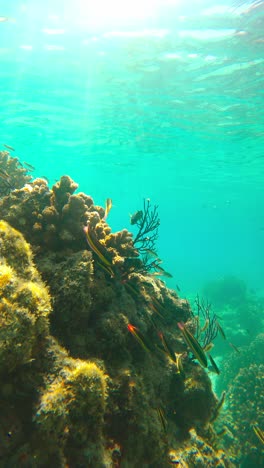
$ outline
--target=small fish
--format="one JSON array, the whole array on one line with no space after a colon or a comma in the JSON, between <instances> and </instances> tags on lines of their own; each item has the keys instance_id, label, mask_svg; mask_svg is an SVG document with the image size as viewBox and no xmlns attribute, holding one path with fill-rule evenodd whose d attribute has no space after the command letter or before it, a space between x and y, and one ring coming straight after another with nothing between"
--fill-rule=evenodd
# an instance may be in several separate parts
<instances>
[{"instance_id":1,"label":"small fish","mask_svg":"<svg viewBox=\"0 0 264 468\"><path fill-rule=\"evenodd\" d=\"M145 249L144 251L147 255L157 258L158 256L157 254L154 250L150 249Z\"/></svg>"},{"instance_id":2,"label":"small fish","mask_svg":"<svg viewBox=\"0 0 264 468\"><path fill-rule=\"evenodd\" d=\"M8 149L12 151L15 151L15 149L11 146L4 144L3 146Z\"/></svg>"},{"instance_id":3,"label":"small fish","mask_svg":"<svg viewBox=\"0 0 264 468\"><path fill-rule=\"evenodd\" d=\"M27 167L29 171L35 171L35 167L32 165L24 161L23 163L25 167L26 166Z\"/></svg>"},{"instance_id":4,"label":"small fish","mask_svg":"<svg viewBox=\"0 0 264 468\"><path fill-rule=\"evenodd\" d=\"M162 319L164 318L161 312L160 312L158 307L154 304L152 303L154 302L148 302L148 306Z\"/></svg>"},{"instance_id":5,"label":"small fish","mask_svg":"<svg viewBox=\"0 0 264 468\"><path fill-rule=\"evenodd\" d=\"M151 298L151 302L153 306L152 308L153 308L155 312L162 316L162 314L166 313L166 309L163 303L162 303L153 295Z\"/></svg>"},{"instance_id":6,"label":"small fish","mask_svg":"<svg viewBox=\"0 0 264 468\"><path fill-rule=\"evenodd\" d=\"M9 18L4 16L0 16L0 23L3 22L5 22L9 20Z\"/></svg>"},{"instance_id":7,"label":"small fish","mask_svg":"<svg viewBox=\"0 0 264 468\"><path fill-rule=\"evenodd\" d=\"M178 284L176 284L176 288L179 293L181 290Z\"/></svg>"},{"instance_id":8,"label":"small fish","mask_svg":"<svg viewBox=\"0 0 264 468\"><path fill-rule=\"evenodd\" d=\"M231 342L229 342L229 345L238 353L240 353L240 350Z\"/></svg>"},{"instance_id":9,"label":"small fish","mask_svg":"<svg viewBox=\"0 0 264 468\"><path fill-rule=\"evenodd\" d=\"M165 271L161 266L157 265L155 267L158 271L154 273L157 273L157 276L163 276L168 278L172 278L173 277L170 273Z\"/></svg>"},{"instance_id":10,"label":"small fish","mask_svg":"<svg viewBox=\"0 0 264 468\"><path fill-rule=\"evenodd\" d=\"M12 186L9 181L9 180L5 178L7 177L3 177L0 173L0 179L2 180L3 184L1 187L1 189L11 189L12 191Z\"/></svg>"},{"instance_id":11,"label":"small fish","mask_svg":"<svg viewBox=\"0 0 264 468\"><path fill-rule=\"evenodd\" d=\"M210 422L212 422L216 420L225 401L226 393L227 392L223 391L217 404L213 411L212 416L211 414Z\"/></svg>"},{"instance_id":12,"label":"small fish","mask_svg":"<svg viewBox=\"0 0 264 468\"><path fill-rule=\"evenodd\" d=\"M138 299L140 292L140 291L135 284L130 283L132 282L127 281L125 283L124 281L124 286L127 291L132 294L132 296L136 299Z\"/></svg>"},{"instance_id":13,"label":"small fish","mask_svg":"<svg viewBox=\"0 0 264 468\"><path fill-rule=\"evenodd\" d=\"M98 262L98 266L112 278L114 277L114 273L113 270L109 267L103 264L99 261Z\"/></svg>"},{"instance_id":14,"label":"small fish","mask_svg":"<svg viewBox=\"0 0 264 468\"><path fill-rule=\"evenodd\" d=\"M138 328L133 325L129 323L127 326L128 331L132 334L141 346L146 352L150 352L150 350L147 345L146 345L143 337L141 333Z\"/></svg>"},{"instance_id":15,"label":"small fish","mask_svg":"<svg viewBox=\"0 0 264 468\"><path fill-rule=\"evenodd\" d=\"M162 408L158 407L159 408L156 408L159 419L165 433L167 432L167 421L164 414L164 410Z\"/></svg>"},{"instance_id":16,"label":"small fish","mask_svg":"<svg viewBox=\"0 0 264 468\"><path fill-rule=\"evenodd\" d=\"M205 322L203 327L201 327L200 331L202 332L206 331L210 323L209 319L207 318Z\"/></svg>"},{"instance_id":17,"label":"small fish","mask_svg":"<svg viewBox=\"0 0 264 468\"><path fill-rule=\"evenodd\" d=\"M170 359L174 362L176 361L176 357L174 352L170 346L163 333L161 332L158 333L158 334L164 349L166 354L167 354Z\"/></svg>"},{"instance_id":18,"label":"small fish","mask_svg":"<svg viewBox=\"0 0 264 468\"><path fill-rule=\"evenodd\" d=\"M226 340L226 336L224 331L222 327L221 326L218 321L214 322L216 323L217 328L224 340Z\"/></svg>"},{"instance_id":19,"label":"small fish","mask_svg":"<svg viewBox=\"0 0 264 468\"><path fill-rule=\"evenodd\" d=\"M98 240L88 225L84 227L84 231L86 238L88 244L92 251L98 256L102 263L113 276L114 276L114 272L112 270L112 263L106 256L102 251L103 247L99 242Z\"/></svg>"},{"instance_id":20,"label":"small fish","mask_svg":"<svg viewBox=\"0 0 264 468\"><path fill-rule=\"evenodd\" d=\"M217 405L217 409L220 410L222 407L225 401L226 393L226 391L223 391L221 395Z\"/></svg>"},{"instance_id":21,"label":"small fish","mask_svg":"<svg viewBox=\"0 0 264 468\"><path fill-rule=\"evenodd\" d=\"M10 177L6 171L5 170L0 168L0 175L2 178L3 179L8 180Z\"/></svg>"},{"instance_id":22,"label":"small fish","mask_svg":"<svg viewBox=\"0 0 264 468\"><path fill-rule=\"evenodd\" d=\"M205 353L201 346L196 339L188 330L183 322L178 322L178 326L182 333L185 340L187 344L191 349L195 357L200 363L203 367L207 368L207 358Z\"/></svg>"},{"instance_id":23,"label":"small fish","mask_svg":"<svg viewBox=\"0 0 264 468\"><path fill-rule=\"evenodd\" d=\"M259 428L257 424L253 424L252 427L256 435L262 444L264 444L264 431Z\"/></svg>"},{"instance_id":24,"label":"small fish","mask_svg":"<svg viewBox=\"0 0 264 468\"><path fill-rule=\"evenodd\" d=\"M175 353L176 362L175 362L177 370L177 374L183 374L184 371L182 361L182 353Z\"/></svg>"},{"instance_id":25,"label":"small fish","mask_svg":"<svg viewBox=\"0 0 264 468\"><path fill-rule=\"evenodd\" d=\"M212 365L212 369L209 370L211 370L217 374L218 375L220 374L220 370L217 365L216 363L210 354L208 354L210 361Z\"/></svg>"},{"instance_id":26,"label":"small fish","mask_svg":"<svg viewBox=\"0 0 264 468\"><path fill-rule=\"evenodd\" d=\"M140 211L136 211L133 215L130 215L130 224L133 225L137 224L138 222L142 220L143 216L143 212L142 210L138 210Z\"/></svg>"},{"instance_id":27,"label":"small fish","mask_svg":"<svg viewBox=\"0 0 264 468\"><path fill-rule=\"evenodd\" d=\"M103 219L103 220L107 220L106 219L112 207L112 200L111 198L107 198L106 202L105 213Z\"/></svg>"},{"instance_id":28,"label":"small fish","mask_svg":"<svg viewBox=\"0 0 264 468\"><path fill-rule=\"evenodd\" d=\"M204 352L209 352L214 346L215 345L211 342L209 343L205 346L203 348Z\"/></svg>"}]
</instances>

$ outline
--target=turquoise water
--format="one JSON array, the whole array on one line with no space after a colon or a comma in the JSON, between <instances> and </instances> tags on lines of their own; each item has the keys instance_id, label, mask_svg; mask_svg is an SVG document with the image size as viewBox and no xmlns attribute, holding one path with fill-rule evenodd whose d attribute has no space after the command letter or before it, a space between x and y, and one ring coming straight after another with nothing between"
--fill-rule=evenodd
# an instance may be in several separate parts
<instances>
[{"instance_id":1,"label":"turquoise water","mask_svg":"<svg viewBox=\"0 0 264 468\"><path fill-rule=\"evenodd\" d=\"M79 185L79 189L91 195L97 204L103 205L107 196L113 199L113 207L108 220L113 229L131 228L129 215L142 207L143 199L148 198L159 207L161 222L158 249L164 268L174 275L168 282L168 286L180 285L182 296L198 292L205 282L232 273L260 293L263 288L264 263L263 246L264 239L263 194L264 167L263 152L263 79L264 73L263 42L264 2L251 3L202 1L184 2L134 2L134 8L105 2L57 1L13 1L8 3L0 0L0 91L1 113L0 144L14 146L17 156L35 166L34 176L47 176L51 184L63 174L69 174Z\"/></svg>"}]
</instances>

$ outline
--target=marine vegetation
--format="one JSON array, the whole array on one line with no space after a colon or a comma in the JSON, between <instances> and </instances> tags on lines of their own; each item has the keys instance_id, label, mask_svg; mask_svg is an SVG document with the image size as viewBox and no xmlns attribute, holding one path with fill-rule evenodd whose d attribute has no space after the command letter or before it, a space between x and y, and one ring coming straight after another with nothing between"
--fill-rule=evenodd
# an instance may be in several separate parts
<instances>
[{"instance_id":1,"label":"marine vegetation","mask_svg":"<svg viewBox=\"0 0 264 468\"><path fill-rule=\"evenodd\" d=\"M237 465L243 468L248 467L259 467L264 465L264 454L262 437L264 424L264 383L263 379L264 373L264 335L260 333L249 346L241 348L240 354L232 353L226 358L222 364L222 378L218 383L217 388L220 390L224 388L227 389L226 406L224 412L222 412L217 422L219 431L224 428L221 446L228 447L229 451L237 459Z\"/></svg>"},{"instance_id":2,"label":"marine vegetation","mask_svg":"<svg viewBox=\"0 0 264 468\"><path fill-rule=\"evenodd\" d=\"M138 272L145 274L147 273L158 276L170 277L172 276L161 267L162 260L158 256L156 247L156 243L158 239L158 230L160 223L160 219L158 213L158 207L156 204L152 209L150 199L144 199L143 210L136 211L130 218L131 225L135 225L138 229L133 240L133 244L140 256L142 261L142 267Z\"/></svg>"},{"instance_id":3,"label":"marine vegetation","mask_svg":"<svg viewBox=\"0 0 264 468\"><path fill-rule=\"evenodd\" d=\"M213 342L217 336L219 329L219 323L216 314L212 311L211 304L207 301L200 299L199 295L197 295L195 301L196 310L193 314L193 317L197 324L196 331L196 337L201 343L203 348L208 352L213 346Z\"/></svg>"},{"instance_id":4,"label":"marine vegetation","mask_svg":"<svg viewBox=\"0 0 264 468\"><path fill-rule=\"evenodd\" d=\"M253 291L248 289L246 283L242 280L236 277L230 275L208 283L203 287L203 295L211 304L217 316L221 318L221 325L224 324L224 331L228 342L231 347L239 347L243 345L249 345L263 325L264 298L259 296ZM228 352L227 342L218 343L223 354ZM218 323L220 322L218 317Z\"/></svg>"},{"instance_id":5,"label":"marine vegetation","mask_svg":"<svg viewBox=\"0 0 264 468\"><path fill-rule=\"evenodd\" d=\"M3 197L0 201L1 222L0 227L1 340L0 353L1 396L0 413L0 463L9 468L28 466L85 467L168 467L180 459L182 463L210 463L214 466L232 467L230 460L207 435L207 430L219 404L208 375L202 366L191 356L182 331L177 324L181 324L193 347L198 349L196 341L191 340L196 328L189 303L155 277L138 271L141 261L131 233L125 229L113 234L106 218L112 203L107 202L106 209L95 205L91 197L83 193L74 194L77 185L69 176L63 176L50 190L45 179L37 179Z\"/></svg>"}]
</instances>

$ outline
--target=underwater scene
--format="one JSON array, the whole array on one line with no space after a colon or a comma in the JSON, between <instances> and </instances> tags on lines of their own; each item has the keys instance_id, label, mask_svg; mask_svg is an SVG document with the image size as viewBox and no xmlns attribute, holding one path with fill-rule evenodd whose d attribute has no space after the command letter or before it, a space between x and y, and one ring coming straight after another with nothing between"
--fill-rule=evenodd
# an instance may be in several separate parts
<instances>
[{"instance_id":1,"label":"underwater scene","mask_svg":"<svg viewBox=\"0 0 264 468\"><path fill-rule=\"evenodd\" d=\"M0 468L229 468L264 468L264 152L264 0L94 0L0 0L0 100L1 106L0 153Z\"/></svg>"}]
</instances>

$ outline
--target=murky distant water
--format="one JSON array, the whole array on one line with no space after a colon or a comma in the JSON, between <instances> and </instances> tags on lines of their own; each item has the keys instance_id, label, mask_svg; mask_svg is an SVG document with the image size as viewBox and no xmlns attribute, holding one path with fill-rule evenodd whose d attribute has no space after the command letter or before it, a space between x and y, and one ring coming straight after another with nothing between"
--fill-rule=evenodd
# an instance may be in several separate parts
<instances>
[{"instance_id":1,"label":"murky distant water","mask_svg":"<svg viewBox=\"0 0 264 468\"><path fill-rule=\"evenodd\" d=\"M251 287L263 288L264 266L264 195L263 191L264 173L263 145L264 139L264 79L264 2L225 2L205 1L181 2L167 1L153 2L152 7L127 17L101 5L97 12L84 10L81 1L13 1L11 6L0 0L0 96L1 112L0 145L8 144L16 148L16 154L36 167L36 176L46 175L52 182L66 172L80 184L80 189L92 195L97 203L103 204L106 197L112 197L114 206L108 220L114 229L129 228L129 214L141 208L143 198L148 197L159 206L161 220L159 252L164 261L164 267L175 276L168 285L180 284L183 294L197 291L206 280L231 273L246 280Z\"/></svg>"}]
</instances>

